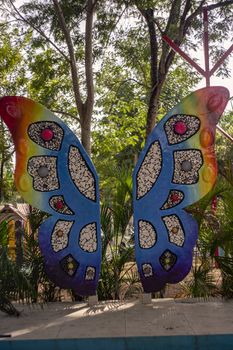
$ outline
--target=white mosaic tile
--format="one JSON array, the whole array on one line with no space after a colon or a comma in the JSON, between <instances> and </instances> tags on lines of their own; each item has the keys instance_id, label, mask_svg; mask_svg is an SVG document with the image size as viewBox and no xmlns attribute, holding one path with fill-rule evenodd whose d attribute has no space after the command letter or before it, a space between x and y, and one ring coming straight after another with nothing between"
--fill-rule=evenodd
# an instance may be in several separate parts
<instances>
[{"instance_id":1,"label":"white mosaic tile","mask_svg":"<svg viewBox=\"0 0 233 350\"><path fill-rule=\"evenodd\" d=\"M95 278L95 268L91 266L88 266L86 270L85 276L85 280L94 280Z\"/></svg>"},{"instance_id":2,"label":"white mosaic tile","mask_svg":"<svg viewBox=\"0 0 233 350\"><path fill-rule=\"evenodd\" d=\"M67 247L68 246L69 236L70 231L73 224L73 222L72 221L68 221L58 220L53 230L53 232L51 238L51 243L54 251L57 252Z\"/></svg>"},{"instance_id":3,"label":"white mosaic tile","mask_svg":"<svg viewBox=\"0 0 233 350\"><path fill-rule=\"evenodd\" d=\"M69 169L71 177L77 187L82 194L89 199L95 201L96 199L95 181L94 176L89 168L86 163L77 147L72 146L70 147L69 156Z\"/></svg>"},{"instance_id":4,"label":"white mosaic tile","mask_svg":"<svg viewBox=\"0 0 233 350\"><path fill-rule=\"evenodd\" d=\"M155 245L157 237L156 232L153 226L147 221L139 220L138 224L139 228L139 244L141 248L147 249L152 247Z\"/></svg>"},{"instance_id":5,"label":"white mosaic tile","mask_svg":"<svg viewBox=\"0 0 233 350\"><path fill-rule=\"evenodd\" d=\"M166 226L168 232L169 240L172 243L178 246L183 246L185 239L185 235L181 224L179 218L175 215L170 215L162 218Z\"/></svg>"},{"instance_id":6,"label":"white mosaic tile","mask_svg":"<svg viewBox=\"0 0 233 350\"><path fill-rule=\"evenodd\" d=\"M137 174L137 199L139 199L148 193L151 189L155 183L160 173L162 165L162 154L161 147L159 141L155 141L150 147L145 157Z\"/></svg>"},{"instance_id":7,"label":"white mosaic tile","mask_svg":"<svg viewBox=\"0 0 233 350\"><path fill-rule=\"evenodd\" d=\"M193 184L197 183L199 176L198 177L198 172L201 167L203 163L202 155L200 150L191 149L189 150L175 151L174 154L174 166L173 183L180 184Z\"/></svg>"},{"instance_id":8,"label":"white mosaic tile","mask_svg":"<svg viewBox=\"0 0 233 350\"><path fill-rule=\"evenodd\" d=\"M83 250L91 253L96 251L97 249L97 232L96 223L92 223L87 225L80 231L79 240L79 245L81 248Z\"/></svg>"},{"instance_id":9,"label":"white mosaic tile","mask_svg":"<svg viewBox=\"0 0 233 350\"><path fill-rule=\"evenodd\" d=\"M28 167L28 172L33 178L33 188L38 191L44 192L59 189L59 182L57 172L57 157L47 156L36 156L29 159L27 169Z\"/></svg>"},{"instance_id":10,"label":"white mosaic tile","mask_svg":"<svg viewBox=\"0 0 233 350\"><path fill-rule=\"evenodd\" d=\"M142 264L142 269L144 277L149 277L153 276L153 270L151 264L147 263L143 263L145 264Z\"/></svg>"}]
</instances>

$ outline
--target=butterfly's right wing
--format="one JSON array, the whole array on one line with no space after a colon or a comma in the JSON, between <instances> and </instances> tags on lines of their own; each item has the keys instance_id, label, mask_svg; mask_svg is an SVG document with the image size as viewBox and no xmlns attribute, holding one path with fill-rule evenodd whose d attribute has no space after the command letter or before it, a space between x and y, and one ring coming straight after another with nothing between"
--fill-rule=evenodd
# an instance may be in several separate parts
<instances>
[{"instance_id":1,"label":"butterfly's right wing","mask_svg":"<svg viewBox=\"0 0 233 350\"><path fill-rule=\"evenodd\" d=\"M143 287L146 292L160 291L166 283L176 283L182 280L190 270L192 263L192 251L198 236L198 225L194 218L183 209L187 206L196 202L211 190L215 182L217 174L217 164L214 151L214 145L216 125L229 99L229 91L222 87L208 87L196 91L185 98L166 115L154 129L145 147L141 153L133 175L134 224L136 259Z\"/></svg>"}]
</instances>

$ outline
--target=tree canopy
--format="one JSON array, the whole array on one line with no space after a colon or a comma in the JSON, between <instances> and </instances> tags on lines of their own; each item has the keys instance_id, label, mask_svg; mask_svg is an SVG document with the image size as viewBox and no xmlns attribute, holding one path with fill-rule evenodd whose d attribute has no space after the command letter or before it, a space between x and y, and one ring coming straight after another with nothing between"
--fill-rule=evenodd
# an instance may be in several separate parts
<instances>
[{"instance_id":1,"label":"tree canopy","mask_svg":"<svg viewBox=\"0 0 233 350\"><path fill-rule=\"evenodd\" d=\"M203 32L202 17L203 7L209 5L211 57L215 60L220 57L223 51L222 42L232 35L233 1L177 0L170 1L150 0L108 0L104 1L92 0L73 1L39 0L18 2L11 0L1 1L1 48L1 95L14 94L27 96L40 102L66 121L77 134L89 154L91 153L100 176L104 183L112 183L110 173L114 176L115 169L123 164L132 168L145 141L155 124L167 111L192 90L201 77L162 40L162 35L167 35L185 51L201 49ZM227 75L229 71L226 64L215 73Z\"/></svg>"}]
</instances>

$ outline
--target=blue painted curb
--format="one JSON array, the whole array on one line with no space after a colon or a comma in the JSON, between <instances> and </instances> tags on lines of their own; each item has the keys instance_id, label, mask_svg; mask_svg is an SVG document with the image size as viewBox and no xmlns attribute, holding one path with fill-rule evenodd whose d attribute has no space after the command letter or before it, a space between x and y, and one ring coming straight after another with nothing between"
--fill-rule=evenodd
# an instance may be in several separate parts
<instances>
[{"instance_id":1,"label":"blue painted curb","mask_svg":"<svg viewBox=\"0 0 233 350\"><path fill-rule=\"evenodd\" d=\"M209 335L187 336L169 336L147 337L130 337L108 338L93 338L85 339L87 338L71 339L47 339L41 340L37 339L29 340L2 340L0 343L0 350L42 350L65 350L63 349L72 350L130 350L188 350L233 350L233 334L225 334L223 335Z\"/></svg>"}]
</instances>

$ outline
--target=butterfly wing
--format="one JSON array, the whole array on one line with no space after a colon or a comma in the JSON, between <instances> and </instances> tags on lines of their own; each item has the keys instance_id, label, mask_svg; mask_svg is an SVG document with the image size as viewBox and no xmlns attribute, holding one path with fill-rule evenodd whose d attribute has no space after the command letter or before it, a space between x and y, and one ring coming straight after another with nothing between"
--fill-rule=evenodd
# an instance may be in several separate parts
<instances>
[{"instance_id":1,"label":"butterfly wing","mask_svg":"<svg viewBox=\"0 0 233 350\"><path fill-rule=\"evenodd\" d=\"M74 133L58 118L42 105L26 98L20 97L2 97L0 101L0 115L8 127L12 135L16 151L15 183L18 191L25 200L33 206L51 215L39 228L39 244L45 260L46 268L49 278L62 288L70 288L81 295L92 295L96 291L100 269L101 256L100 217L98 179L94 166Z\"/></svg>"},{"instance_id":2,"label":"butterfly wing","mask_svg":"<svg viewBox=\"0 0 233 350\"><path fill-rule=\"evenodd\" d=\"M189 272L192 264L192 251L198 236L198 226L193 217L183 209L187 206L196 202L210 191L216 181L217 171L217 164L215 156L214 147L216 125L226 105L229 98L228 90L222 87L208 87L196 91L184 99L171 110L167 114L154 129L149 137L145 147L141 153L133 175L133 184L134 220L136 259L141 279L145 292L152 292L161 290L166 283L176 283L182 280Z\"/></svg>"}]
</instances>

